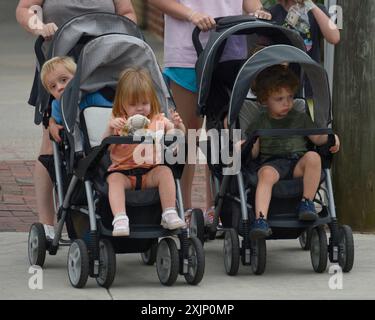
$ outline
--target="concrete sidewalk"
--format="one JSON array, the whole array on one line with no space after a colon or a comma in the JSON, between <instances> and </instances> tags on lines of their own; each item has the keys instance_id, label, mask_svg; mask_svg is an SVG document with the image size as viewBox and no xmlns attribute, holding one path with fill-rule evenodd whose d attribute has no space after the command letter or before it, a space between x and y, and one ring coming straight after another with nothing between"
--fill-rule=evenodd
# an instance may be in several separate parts
<instances>
[{"instance_id":1,"label":"concrete sidewalk","mask_svg":"<svg viewBox=\"0 0 375 320\"><path fill-rule=\"evenodd\" d=\"M74 289L69 283L66 264L67 260L67 247L58 250L57 256L47 256L43 272L43 289L30 289L29 284L35 271L29 268L27 257L27 233L19 232L2 232L0 236L0 299L12 300L21 299L115 300L152 300L156 299L163 300L177 299L192 300L228 300L261 300L277 299L286 300L367 299L375 299L375 278L374 273L375 257L373 246L375 239L374 235L355 234L355 240L356 256L353 270L349 273L342 275L342 289L333 290L329 287L330 282L337 285L337 278L330 278L334 275L329 273L329 267L325 273L319 274L314 273L311 265L309 252L303 251L299 248L298 240L267 241L267 265L265 273L260 276L253 275L249 266L241 266L237 276L229 276L225 274L222 254L223 240L211 241L205 244L206 269L202 282L197 286L191 286L186 283L183 277L179 276L174 286L170 287L162 286L158 279L155 266L149 266L143 265L139 254L129 254L117 255L117 271L113 285L107 290L99 287L94 279L89 278L86 287L82 289Z\"/></svg>"}]
</instances>

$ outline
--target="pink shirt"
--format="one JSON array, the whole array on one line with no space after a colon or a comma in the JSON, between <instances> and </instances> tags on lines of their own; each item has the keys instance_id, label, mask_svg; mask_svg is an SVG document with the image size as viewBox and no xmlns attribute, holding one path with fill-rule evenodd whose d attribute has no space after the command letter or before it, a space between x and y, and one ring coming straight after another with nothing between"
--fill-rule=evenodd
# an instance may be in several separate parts
<instances>
[{"instance_id":1,"label":"pink shirt","mask_svg":"<svg viewBox=\"0 0 375 320\"><path fill-rule=\"evenodd\" d=\"M192 32L195 26L190 21L178 20L165 14L164 54L164 63L165 67L194 67L197 59L197 55L192 42ZM195 11L208 14L213 18L234 15L241 15L243 12L242 6L243 4L243 0L175 0L178 2L190 8ZM245 57L245 52L241 58L238 54L245 45L245 44L239 36L230 41L234 43L227 43L227 48L231 47L233 53L237 59L241 59ZM207 41L209 32L202 32L200 38L203 45L205 45ZM229 52L224 54L227 60L231 59Z\"/></svg>"}]
</instances>

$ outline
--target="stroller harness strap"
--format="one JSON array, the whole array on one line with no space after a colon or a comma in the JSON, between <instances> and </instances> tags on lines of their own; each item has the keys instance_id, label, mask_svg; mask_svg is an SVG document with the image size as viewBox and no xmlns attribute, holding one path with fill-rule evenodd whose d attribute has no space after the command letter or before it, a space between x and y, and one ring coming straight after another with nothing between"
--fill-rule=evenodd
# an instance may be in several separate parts
<instances>
[{"instance_id":1,"label":"stroller harness strap","mask_svg":"<svg viewBox=\"0 0 375 320\"><path fill-rule=\"evenodd\" d=\"M120 172L128 176L135 176L136 178L136 183L135 190L141 190L142 184L142 176L146 174L148 172L154 168L134 168L136 169L122 170Z\"/></svg>"}]
</instances>

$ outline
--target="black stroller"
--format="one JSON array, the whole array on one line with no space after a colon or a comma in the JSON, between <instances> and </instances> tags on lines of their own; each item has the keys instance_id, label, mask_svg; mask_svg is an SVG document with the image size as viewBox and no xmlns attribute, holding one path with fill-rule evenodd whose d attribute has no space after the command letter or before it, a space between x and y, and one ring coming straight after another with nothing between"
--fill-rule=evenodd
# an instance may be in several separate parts
<instances>
[{"instance_id":1,"label":"black stroller","mask_svg":"<svg viewBox=\"0 0 375 320\"><path fill-rule=\"evenodd\" d=\"M78 44L77 72L66 88L61 99L61 104L64 132L62 145L53 142L54 152L52 165L49 169L55 181L58 197L58 223L55 239L47 242L42 224L36 223L32 225L29 235L29 263L43 266L47 249L51 255L56 254L59 245L70 245L67 264L69 279L73 286L79 288L85 285L89 276L94 277L99 285L108 288L114 280L116 269L116 253L141 253L145 264L152 265L156 262L157 271L160 282L165 285L172 285L180 274L184 275L187 283L197 285L203 278L205 263L203 249L199 240L193 237L188 237L188 231L184 229L169 231L160 226L161 208L158 190L154 189L126 191L127 210L130 220L130 237L112 237L112 215L108 200L108 188L105 178L105 174L110 162L107 150L110 144L139 143L130 136L126 137L111 136L101 141L112 109L99 106L92 106L80 111L78 105L83 95L104 89L114 92L120 72L125 68L141 66L149 70L156 88L159 100L166 114L167 107L173 103L163 79L153 51L143 40L143 36L134 23L123 17L111 14L96 13L75 17L58 30L52 44L49 57L71 54L73 47L76 53ZM179 180L182 168L177 165L171 167L175 178L177 190L177 205L180 217L184 216ZM65 224L70 240L66 241L61 240L61 234ZM41 112L45 111L48 105L48 97L43 96ZM178 249L174 238L179 240L180 245Z\"/></svg>"},{"instance_id":2,"label":"black stroller","mask_svg":"<svg viewBox=\"0 0 375 320\"><path fill-rule=\"evenodd\" d=\"M302 222L297 219L296 207L302 196L303 188L302 179L281 180L274 186L269 211L268 221L273 233L268 239L295 239L303 235L308 235L308 241L310 245L311 259L314 271L322 272L326 269L328 256L331 262L338 262L344 272L348 272L352 269L354 258L354 246L351 228L345 225L339 226L337 221L331 180L330 169L332 157L328 150L334 141L333 131L329 128L331 124L331 105L329 87L325 70L305 53L302 41L297 32L266 22L243 16L218 19L216 31L212 33L207 45L203 51L197 37L198 30L193 37L197 51L200 55L197 64L197 72L199 87L198 107L201 114L207 116L207 129L223 129L223 116L228 115L229 137L233 135L233 130L245 128L247 117L256 117L261 107L252 99L247 98L250 85L260 71L272 65L286 63L299 74L302 80L305 72L311 83L314 94L314 109L312 118L319 128L307 131L298 129L260 130L253 133L253 137L268 135L296 135L329 134L329 144L315 149L321 156L323 169L320 187L314 200L319 208L319 218L314 222ZM203 149L208 157L216 191L214 222L205 229L209 239L215 239L219 218L223 224L225 233L224 246L224 263L227 274L234 275L238 272L240 258L243 265L250 265L255 274L261 274L265 271L266 261L266 239L251 240L249 236L250 225L254 218L254 201L257 177L248 158L254 139L248 140L242 149L240 170L231 175L223 175L222 171L233 165L220 162L218 158L212 159L215 155L228 149L233 151L232 141L228 138L215 143L209 140ZM254 54L249 54L247 59L239 61L229 61L224 64L219 62L226 40L232 35L246 35L248 47L261 39L268 38L267 45ZM305 99L295 99L295 107L298 111L310 113ZM231 70L224 79L220 76L224 68ZM325 225L329 226L330 234L329 244L326 237ZM195 226L195 230L203 230L202 226ZM197 234L202 240L203 234ZM239 235L243 238L240 244Z\"/></svg>"}]
</instances>

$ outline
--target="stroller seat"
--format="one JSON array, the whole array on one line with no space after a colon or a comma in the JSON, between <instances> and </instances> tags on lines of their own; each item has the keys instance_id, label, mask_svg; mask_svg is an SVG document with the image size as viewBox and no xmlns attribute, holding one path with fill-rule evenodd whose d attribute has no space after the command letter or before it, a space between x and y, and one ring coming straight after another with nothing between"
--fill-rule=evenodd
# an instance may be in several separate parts
<instances>
[{"instance_id":1,"label":"stroller seat","mask_svg":"<svg viewBox=\"0 0 375 320\"><path fill-rule=\"evenodd\" d=\"M303 178L295 178L293 179L287 179L278 181L273 187L272 193L272 197L283 199L299 197L302 197L303 193ZM250 186L252 187L256 187L258 182L257 172L252 168L246 168L243 172L245 183L246 187ZM325 174L323 170L321 173L320 183L323 183L325 179Z\"/></svg>"},{"instance_id":2,"label":"stroller seat","mask_svg":"<svg viewBox=\"0 0 375 320\"><path fill-rule=\"evenodd\" d=\"M158 232L163 229L160 225L161 215L161 209L158 188L150 188L141 190L126 190L126 201L127 213L130 217L131 237L137 237L137 233L132 230L145 225L152 225L156 228ZM98 106L91 106L82 111L80 117L80 122L83 130L85 151L88 152L101 144L102 138L108 124L108 120L112 113L112 109ZM111 163L108 150L96 167L96 173L92 179L95 189L99 193L102 209L100 212L111 212L108 201L108 185L106 182L107 169ZM104 226L111 230L112 215L102 215ZM141 213L140 207L153 207L153 210L148 209L146 216ZM150 215L151 211L156 214ZM106 211L103 207L107 207ZM131 225L138 225L138 227L134 226ZM154 238L154 235L149 236Z\"/></svg>"}]
</instances>

